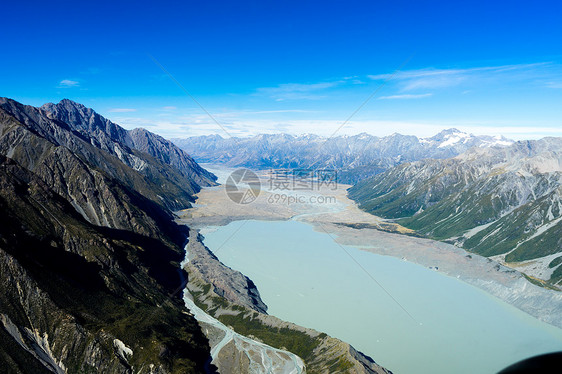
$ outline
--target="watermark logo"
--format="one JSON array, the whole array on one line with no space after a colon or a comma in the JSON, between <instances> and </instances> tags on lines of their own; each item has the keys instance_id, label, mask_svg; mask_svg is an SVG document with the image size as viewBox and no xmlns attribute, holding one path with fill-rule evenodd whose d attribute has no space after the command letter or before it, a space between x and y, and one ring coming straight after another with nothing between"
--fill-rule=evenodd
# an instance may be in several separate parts
<instances>
[{"instance_id":1,"label":"watermark logo","mask_svg":"<svg viewBox=\"0 0 562 374\"><path fill-rule=\"evenodd\" d=\"M267 201L270 204L280 204L284 205L301 204L306 204L310 205L315 204L336 204L338 199L334 196L314 195L301 195L295 194L275 193L268 196Z\"/></svg>"},{"instance_id":2,"label":"watermark logo","mask_svg":"<svg viewBox=\"0 0 562 374\"><path fill-rule=\"evenodd\" d=\"M228 197L234 202L238 204L249 204L256 200L260 193L261 189L261 183L259 177L252 171L245 168L241 168L231 173L228 177L225 184L225 189Z\"/></svg>"},{"instance_id":3,"label":"watermark logo","mask_svg":"<svg viewBox=\"0 0 562 374\"><path fill-rule=\"evenodd\" d=\"M326 169L315 170L311 169L272 169L269 173L269 189L272 191L309 191L320 190L323 188L327 188L331 190L337 190L337 174L336 170Z\"/></svg>"},{"instance_id":4,"label":"watermark logo","mask_svg":"<svg viewBox=\"0 0 562 374\"><path fill-rule=\"evenodd\" d=\"M324 196L323 192L331 191L337 190L337 174L335 170L289 169L272 169L268 172L264 172L264 178L267 178L267 183L262 184L259 176L251 170L244 168L240 168L230 174L227 179L225 185L225 189L228 196L232 201L238 204L249 204L255 201L258 197L263 187L267 202L271 204L318 204L335 203L336 199L332 196ZM312 191L317 191L321 193L317 195L311 194Z\"/></svg>"}]
</instances>

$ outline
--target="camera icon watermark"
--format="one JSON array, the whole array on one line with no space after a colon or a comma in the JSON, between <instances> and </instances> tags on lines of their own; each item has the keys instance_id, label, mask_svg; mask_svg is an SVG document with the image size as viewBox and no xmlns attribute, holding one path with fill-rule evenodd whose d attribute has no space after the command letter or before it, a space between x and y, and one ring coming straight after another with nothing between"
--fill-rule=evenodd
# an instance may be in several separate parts
<instances>
[{"instance_id":1,"label":"camera icon watermark","mask_svg":"<svg viewBox=\"0 0 562 374\"><path fill-rule=\"evenodd\" d=\"M251 170L244 168L234 170L228 177L225 184L226 195L234 202L238 204L249 204L256 200L260 193L261 189L261 181L257 174Z\"/></svg>"},{"instance_id":2,"label":"camera icon watermark","mask_svg":"<svg viewBox=\"0 0 562 374\"><path fill-rule=\"evenodd\" d=\"M231 173L228 177L225 184L225 191L230 200L238 204L249 204L255 201L258 197L263 187L264 191L270 193L267 202L271 204L293 204L297 203L306 204L314 204L335 202L335 198L327 198L319 191L333 190L337 190L337 174L335 170L291 169L272 169L265 173L264 179L267 178L267 182L263 186L259 176L252 170L245 168L240 168ZM317 196L306 194L306 191L317 191L321 193ZM300 192L306 195L298 194Z\"/></svg>"}]
</instances>

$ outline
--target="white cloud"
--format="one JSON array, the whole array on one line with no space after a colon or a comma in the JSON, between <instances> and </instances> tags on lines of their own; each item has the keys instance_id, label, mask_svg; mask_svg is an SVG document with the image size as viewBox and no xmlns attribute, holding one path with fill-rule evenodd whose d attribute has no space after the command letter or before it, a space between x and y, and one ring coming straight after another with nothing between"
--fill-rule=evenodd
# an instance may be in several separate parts
<instances>
[{"instance_id":1,"label":"white cloud","mask_svg":"<svg viewBox=\"0 0 562 374\"><path fill-rule=\"evenodd\" d=\"M59 82L58 88L68 88L77 87L81 84L78 81L66 79L64 79Z\"/></svg>"},{"instance_id":2,"label":"white cloud","mask_svg":"<svg viewBox=\"0 0 562 374\"><path fill-rule=\"evenodd\" d=\"M135 112L136 110L137 109L129 108L113 108L108 110L108 111L114 113L122 113Z\"/></svg>"},{"instance_id":3,"label":"white cloud","mask_svg":"<svg viewBox=\"0 0 562 374\"><path fill-rule=\"evenodd\" d=\"M546 82L546 86L549 88L558 89L562 88L562 81L548 81L550 82Z\"/></svg>"},{"instance_id":4,"label":"white cloud","mask_svg":"<svg viewBox=\"0 0 562 374\"><path fill-rule=\"evenodd\" d=\"M165 106L161 109L169 111L175 110L178 108L175 106Z\"/></svg>"},{"instance_id":5,"label":"white cloud","mask_svg":"<svg viewBox=\"0 0 562 374\"><path fill-rule=\"evenodd\" d=\"M388 99L416 99L429 97L433 95L432 93L426 93L424 94L404 94L398 95L382 96L378 98L379 100Z\"/></svg>"},{"instance_id":6,"label":"white cloud","mask_svg":"<svg viewBox=\"0 0 562 374\"><path fill-rule=\"evenodd\" d=\"M429 68L399 72L395 74L387 74L369 75L368 77L373 80L385 81L391 79L398 82L402 91L409 91L419 89L433 89L453 87L466 83L477 84L481 84L486 81L501 80L511 81L516 80L539 78L545 74L544 68L549 67L556 67L552 64L548 63L535 63L531 64L507 65L481 67L461 69L441 69Z\"/></svg>"},{"instance_id":7,"label":"white cloud","mask_svg":"<svg viewBox=\"0 0 562 374\"><path fill-rule=\"evenodd\" d=\"M280 85L273 87L264 87L256 89L256 94L269 96L277 101L292 100L316 100L324 97L323 92L344 82L340 80L337 81L314 83L309 84L293 83L280 84Z\"/></svg>"},{"instance_id":8,"label":"white cloud","mask_svg":"<svg viewBox=\"0 0 562 374\"><path fill-rule=\"evenodd\" d=\"M251 110L234 111L224 112L220 114L223 115L230 116L251 115L268 114L291 113L312 113L316 111L307 110L295 109L286 109L284 110L260 110L250 111Z\"/></svg>"}]
</instances>

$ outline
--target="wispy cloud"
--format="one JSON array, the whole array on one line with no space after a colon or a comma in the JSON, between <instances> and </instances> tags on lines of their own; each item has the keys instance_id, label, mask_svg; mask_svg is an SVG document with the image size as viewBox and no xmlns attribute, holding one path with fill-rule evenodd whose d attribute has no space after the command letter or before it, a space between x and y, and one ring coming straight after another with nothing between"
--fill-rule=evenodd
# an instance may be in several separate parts
<instances>
[{"instance_id":1,"label":"wispy cloud","mask_svg":"<svg viewBox=\"0 0 562 374\"><path fill-rule=\"evenodd\" d=\"M78 81L66 79L64 79L59 82L58 88L68 88L79 87L80 85L80 83Z\"/></svg>"},{"instance_id":2,"label":"wispy cloud","mask_svg":"<svg viewBox=\"0 0 562 374\"><path fill-rule=\"evenodd\" d=\"M379 100L390 99L416 99L425 98L429 97L433 95L432 93L427 93L423 94L402 94L398 95L382 96L378 98Z\"/></svg>"},{"instance_id":3,"label":"wispy cloud","mask_svg":"<svg viewBox=\"0 0 562 374\"><path fill-rule=\"evenodd\" d=\"M110 111L108 112L117 113L121 113L136 112L136 109L130 108L113 108L108 110Z\"/></svg>"},{"instance_id":4,"label":"wispy cloud","mask_svg":"<svg viewBox=\"0 0 562 374\"><path fill-rule=\"evenodd\" d=\"M316 100L325 97L325 91L329 89L337 86L343 82L343 80L337 80L339 81L312 83L308 84L294 83L281 84L274 87L266 87L258 88L255 92L259 95L265 95L270 97L277 101L292 100Z\"/></svg>"},{"instance_id":5,"label":"wispy cloud","mask_svg":"<svg viewBox=\"0 0 562 374\"><path fill-rule=\"evenodd\" d=\"M165 106L161 109L168 111L172 111L177 109L177 107L175 106Z\"/></svg>"},{"instance_id":6,"label":"wispy cloud","mask_svg":"<svg viewBox=\"0 0 562 374\"><path fill-rule=\"evenodd\" d=\"M360 79L359 76L349 76L341 78L344 80L347 81L355 85L364 84L366 83Z\"/></svg>"},{"instance_id":7,"label":"wispy cloud","mask_svg":"<svg viewBox=\"0 0 562 374\"><path fill-rule=\"evenodd\" d=\"M534 63L528 64L491 66L461 69L441 69L429 68L400 72L395 75L393 79L401 86L401 91L410 91L418 89L437 89L458 86L465 83L480 84L485 81L502 80L510 80L535 79L544 75L544 68L553 66L549 63ZM392 74L380 74L376 75L369 75L369 79L382 81L390 78Z\"/></svg>"},{"instance_id":8,"label":"wispy cloud","mask_svg":"<svg viewBox=\"0 0 562 374\"><path fill-rule=\"evenodd\" d=\"M549 81L544 84L549 88L559 89L562 88L562 81Z\"/></svg>"},{"instance_id":9,"label":"wispy cloud","mask_svg":"<svg viewBox=\"0 0 562 374\"><path fill-rule=\"evenodd\" d=\"M287 109L285 110L268 110L248 111L232 112L230 113L237 114L265 114L284 113L309 113L314 112L309 110L291 109Z\"/></svg>"}]
</instances>

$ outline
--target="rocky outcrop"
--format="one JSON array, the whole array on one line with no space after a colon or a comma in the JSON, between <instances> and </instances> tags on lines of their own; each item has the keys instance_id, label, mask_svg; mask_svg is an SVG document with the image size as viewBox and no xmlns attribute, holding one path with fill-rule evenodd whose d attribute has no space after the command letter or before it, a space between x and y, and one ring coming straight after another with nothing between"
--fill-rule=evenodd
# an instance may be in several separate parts
<instances>
[{"instance_id":1,"label":"rocky outcrop","mask_svg":"<svg viewBox=\"0 0 562 374\"><path fill-rule=\"evenodd\" d=\"M86 135L78 132L66 123L51 118L44 111L18 103L8 99L0 99L0 153L17 161L20 165L36 174L57 193L66 198L85 219L94 224L113 228L133 230L142 234L156 235L167 228L155 223L162 219L172 217L164 208L178 208L187 207L193 200L192 194L199 190L197 183L183 175L172 166L165 164L149 155L138 151L132 151L123 144L117 143L109 145L108 135L99 135L100 140L92 134ZM132 167L135 159L143 166L138 170ZM111 152L105 151L109 147Z\"/></svg>"},{"instance_id":2,"label":"rocky outcrop","mask_svg":"<svg viewBox=\"0 0 562 374\"><path fill-rule=\"evenodd\" d=\"M197 277L207 283L213 285L213 292L229 301L246 307L261 313L266 313L267 307L263 301L262 301L256 286L250 279L238 271L232 269L222 264L218 259L202 242L202 238L200 235L195 237L192 236L188 242L186 249L190 266L193 275L197 274Z\"/></svg>"},{"instance_id":3,"label":"rocky outcrop","mask_svg":"<svg viewBox=\"0 0 562 374\"><path fill-rule=\"evenodd\" d=\"M110 349L112 335L103 333L97 334L84 328L73 315L58 307L51 298L37 283L15 258L4 251L0 249L0 272L4 276L2 280L3 301L7 301L0 315L0 331L3 327L4 341L0 350L4 356L3 362L6 363L9 371L32 372L53 372L57 373L82 372L95 369L105 372L131 372L131 367L127 361L114 354L107 355L102 352Z\"/></svg>"},{"instance_id":4,"label":"rocky outcrop","mask_svg":"<svg viewBox=\"0 0 562 374\"><path fill-rule=\"evenodd\" d=\"M212 174L198 165L189 155L170 141L161 137L142 128L138 128L129 131L128 133L133 144L133 148L146 153L162 161L166 164L172 165L178 170L187 178L193 181L200 186L210 186L215 185L216 177Z\"/></svg>"},{"instance_id":5,"label":"rocky outcrop","mask_svg":"<svg viewBox=\"0 0 562 374\"><path fill-rule=\"evenodd\" d=\"M150 193L150 184L143 182L141 175L121 165L123 178L132 177L123 183L121 179L113 178L66 147L55 144L27 129L0 109L0 152L16 161L22 166L31 171L59 195L64 197L87 221L97 225L114 228L131 230L148 235L157 234L164 228L155 223L163 216L171 217L155 201L141 198L140 194L158 199L154 192ZM100 157L100 162L109 161L104 164L107 169L112 163L117 166L113 169L115 177L119 176L119 163L96 149L91 152ZM189 204L190 195L185 194L184 204ZM146 205L146 209L139 209L138 204ZM137 192L130 187L139 186ZM152 205L155 209L147 209Z\"/></svg>"},{"instance_id":6,"label":"rocky outcrop","mask_svg":"<svg viewBox=\"0 0 562 374\"><path fill-rule=\"evenodd\" d=\"M15 159L26 168L33 171L44 164L44 158L49 156L54 147L63 147L83 162L115 179L119 180L128 187L135 190L148 197L156 203L171 209L186 207L193 201L192 195L200 190L199 183L184 175L197 174L197 169L181 171L175 167L144 152L128 147L131 142L126 131L116 125L108 126L110 133L106 134L99 126L71 125L59 119L51 112L18 103L9 99L0 99L0 137L1 153ZM212 185L214 176L206 171L199 178L203 185ZM208 174L211 179L203 178ZM119 141L114 140L125 137Z\"/></svg>"}]
</instances>

